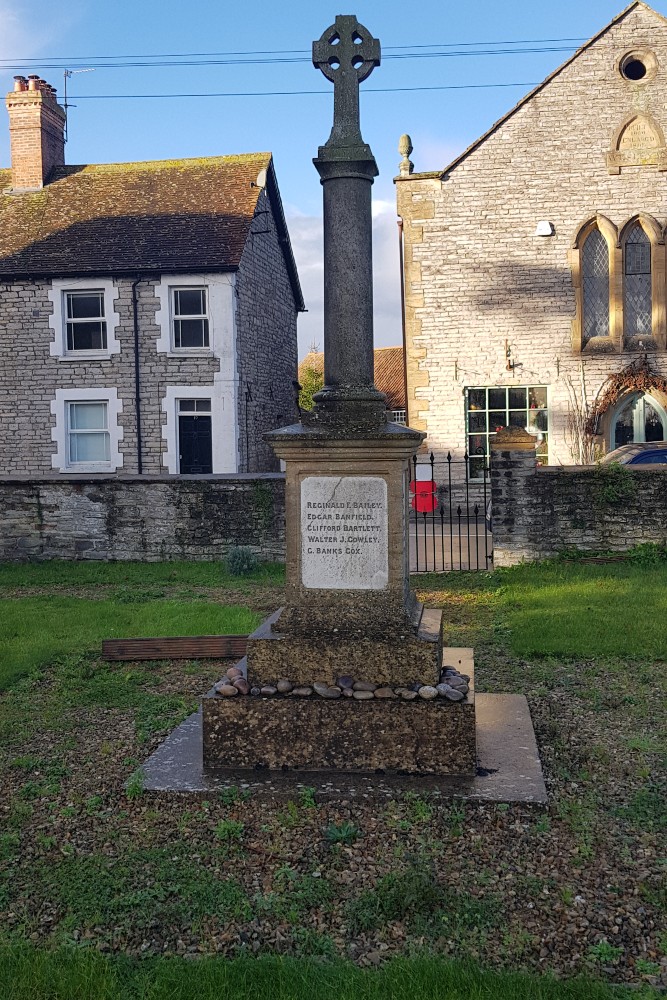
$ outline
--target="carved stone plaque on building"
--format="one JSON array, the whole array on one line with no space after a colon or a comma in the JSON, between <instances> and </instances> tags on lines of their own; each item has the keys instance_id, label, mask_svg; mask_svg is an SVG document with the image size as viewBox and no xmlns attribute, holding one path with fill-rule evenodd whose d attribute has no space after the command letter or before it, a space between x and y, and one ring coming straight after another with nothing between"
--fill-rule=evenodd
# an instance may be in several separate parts
<instances>
[{"instance_id":1,"label":"carved stone plaque on building","mask_svg":"<svg viewBox=\"0 0 667 1000\"><path fill-rule=\"evenodd\" d=\"M388 585L388 540L387 485L383 478L370 476L313 476L303 479L301 486L301 570L303 587L318 589L339 589L382 590Z\"/></svg>"},{"instance_id":2,"label":"carved stone plaque on building","mask_svg":"<svg viewBox=\"0 0 667 1000\"><path fill-rule=\"evenodd\" d=\"M607 165L610 173L619 174L622 167L641 165L655 165L660 170L667 170L667 151L663 134L661 128L647 115L640 113L626 121L617 132L614 138L611 151L607 153Z\"/></svg>"}]
</instances>

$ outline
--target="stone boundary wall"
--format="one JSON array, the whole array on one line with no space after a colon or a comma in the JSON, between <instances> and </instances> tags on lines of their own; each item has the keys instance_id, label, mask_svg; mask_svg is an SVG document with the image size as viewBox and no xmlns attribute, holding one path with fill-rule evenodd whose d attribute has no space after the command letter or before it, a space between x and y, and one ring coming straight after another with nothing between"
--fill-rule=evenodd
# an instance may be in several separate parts
<instances>
[{"instance_id":1,"label":"stone boundary wall","mask_svg":"<svg viewBox=\"0 0 667 1000\"><path fill-rule=\"evenodd\" d=\"M0 479L0 560L19 562L34 559L168 560L181 559L206 561L224 558L231 547L239 545L250 546L263 561L284 561L285 527L284 475L276 473L261 474L219 475L176 478L124 476L87 476L34 479L16 477Z\"/></svg>"},{"instance_id":2,"label":"stone boundary wall","mask_svg":"<svg viewBox=\"0 0 667 1000\"><path fill-rule=\"evenodd\" d=\"M566 550L623 552L640 543L667 543L667 467L603 465L597 466L558 466L536 467L535 451L492 450L491 472L493 515L494 566L498 567L550 557Z\"/></svg>"}]
</instances>

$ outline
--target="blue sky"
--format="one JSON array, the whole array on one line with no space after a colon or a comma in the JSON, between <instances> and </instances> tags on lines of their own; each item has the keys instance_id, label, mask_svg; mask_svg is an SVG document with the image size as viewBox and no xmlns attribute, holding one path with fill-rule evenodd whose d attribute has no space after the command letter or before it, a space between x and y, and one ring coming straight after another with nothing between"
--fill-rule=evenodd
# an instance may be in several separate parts
<instances>
[{"instance_id":1,"label":"blue sky","mask_svg":"<svg viewBox=\"0 0 667 1000\"><path fill-rule=\"evenodd\" d=\"M67 0L67 4L36 6L0 0L0 55L5 91L10 90L14 72L38 72L62 93L63 65L95 66L95 72L74 74L68 85L72 102L66 158L69 163L104 162L214 155L263 150L272 150L309 311L300 321L300 354L313 342L321 344L321 188L311 160L330 132L333 105L331 85L309 64L310 45L340 13L353 12L383 44L383 63L362 87L362 130L381 168L375 187L375 252L376 344L400 343L398 264L393 178L398 165L397 140L403 131L412 135L416 170L440 169L559 64L584 40L600 29L624 7L618 0L562 0L557 4L525 0L471 0L457 4L434 0L360 0L350 5L297 0L282 4L258 0L248 3L203 0L190 4L168 0L117 0L111 5L92 0ZM132 58L169 54L246 52L259 50L305 61L241 65L163 66L104 68L104 55ZM146 98L122 100L92 99L95 95L281 91L323 91L299 96ZM388 58L406 52L398 46L457 46L474 50L496 48L512 49L510 54ZM372 93L375 88L466 87L479 88ZM0 130L0 163L10 163L7 128ZM657 0L653 8L667 15L667 0ZM536 47L560 51L519 52L515 49ZM518 84L485 89L480 84ZM540 45L503 44L538 40Z\"/></svg>"}]
</instances>

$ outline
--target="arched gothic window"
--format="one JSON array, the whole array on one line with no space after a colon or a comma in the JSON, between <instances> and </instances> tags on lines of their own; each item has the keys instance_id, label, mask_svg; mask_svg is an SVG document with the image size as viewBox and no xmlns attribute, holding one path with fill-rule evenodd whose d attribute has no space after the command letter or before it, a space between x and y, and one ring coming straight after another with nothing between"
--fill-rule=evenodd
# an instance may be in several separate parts
<instances>
[{"instance_id":1,"label":"arched gothic window","mask_svg":"<svg viewBox=\"0 0 667 1000\"><path fill-rule=\"evenodd\" d=\"M612 417L610 443L612 449L627 444L666 440L667 432L667 414L659 403L644 393L636 393L622 399Z\"/></svg>"},{"instance_id":2,"label":"arched gothic window","mask_svg":"<svg viewBox=\"0 0 667 1000\"><path fill-rule=\"evenodd\" d=\"M625 241L624 252L624 286L623 299L624 333L626 337L652 336L652 308L651 241L641 225L637 222L631 228Z\"/></svg>"},{"instance_id":3,"label":"arched gothic window","mask_svg":"<svg viewBox=\"0 0 667 1000\"><path fill-rule=\"evenodd\" d=\"M609 337L609 249L606 241L599 229L594 228L585 240L581 256L582 307L582 331L584 344L594 337Z\"/></svg>"}]
</instances>

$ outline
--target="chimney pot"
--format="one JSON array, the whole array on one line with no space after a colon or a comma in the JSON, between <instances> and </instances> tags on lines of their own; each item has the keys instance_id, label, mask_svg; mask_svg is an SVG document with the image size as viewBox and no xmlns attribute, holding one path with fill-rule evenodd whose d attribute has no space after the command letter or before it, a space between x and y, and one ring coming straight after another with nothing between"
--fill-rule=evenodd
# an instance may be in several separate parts
<instances>
[{"instance_id":1,"label":"chimney pot","mask_svg":"<svg viewBox=\"0 0 667 1000\"><path fill-rule=\"evenodd\" d=\"M21 92L27 90L27 81L25 77L19 75L14 77L14 92Z\"/></svg>"},{"instance_id":2,"label":"chimney pot","mask_svg":"<svg viewBox=\"0 0 667 1000\"><path fill-rule=\"evenodd\" d=\"M31 91L35 91L39 89L39 76L34 74L28 76L28 89Z\"/></svg>"}]
</instances>

